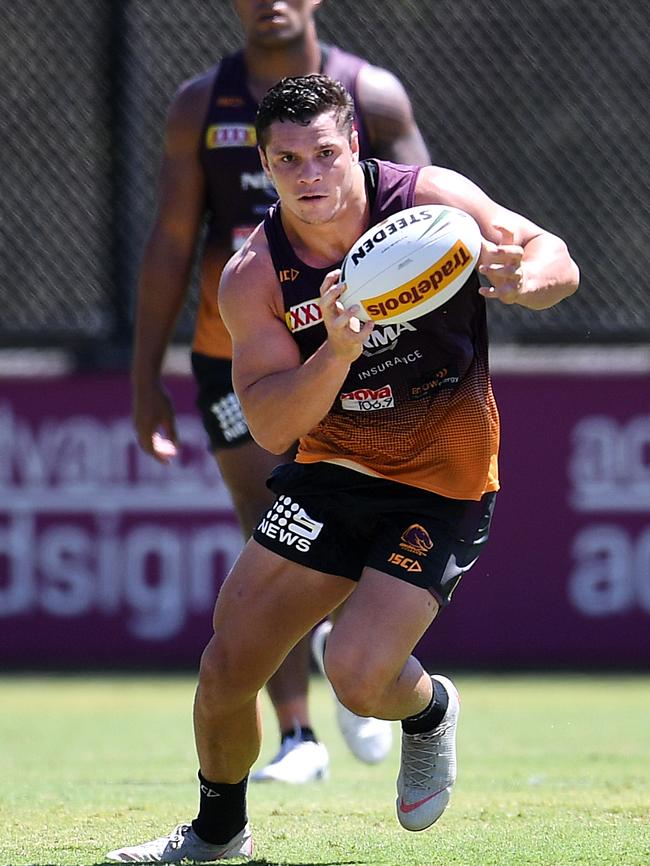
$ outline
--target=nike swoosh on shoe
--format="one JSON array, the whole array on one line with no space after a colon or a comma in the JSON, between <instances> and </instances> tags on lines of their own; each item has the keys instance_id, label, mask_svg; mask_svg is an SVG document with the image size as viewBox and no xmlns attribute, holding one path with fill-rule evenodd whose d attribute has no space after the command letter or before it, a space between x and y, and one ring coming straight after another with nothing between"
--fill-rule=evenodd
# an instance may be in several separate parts
<instances>
[{"instance_id":1,"label":"nike swoosh on shoe","mask_svg":"<svg viewBox=\"0 0 650 866\"><path fill-rule=\"evenodd\" d=\"M407 814L413 811L431 800L443 792L447 788L443 788L419 800L412 803L406 803L400 798L399 809L402 813Z\"/></svg>"}]
</instances>

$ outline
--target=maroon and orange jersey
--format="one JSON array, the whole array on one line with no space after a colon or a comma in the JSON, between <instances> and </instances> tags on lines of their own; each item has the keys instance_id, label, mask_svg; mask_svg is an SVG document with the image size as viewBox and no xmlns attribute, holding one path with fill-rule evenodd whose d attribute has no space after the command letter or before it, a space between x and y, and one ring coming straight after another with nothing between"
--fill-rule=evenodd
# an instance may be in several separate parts
<instances>
[{"instance_id":1,"label":"maroon and orange jersey","mask_svg":"<svg viewBox=\"0 0 650 866\"><path fill-rule=\"evenodd\" d=\"M479 279L474 271L462 288L443 306L410 322L375 327L364 345L363 353L353 364L332 408L318 426L300 441L297 461L304 462L333 461L455 499L480 499L483 493L498 489L499 420L489 375L485 299L478 293ZM281 285L287 326L298 344L303 360L309 357L327 337L318 306L319 288L326 274L341 263L333 263L322 269L311 268L296 257L283 229L280 203L272 207L265 218L265 230L273 262ZM415 183L419 169L378 160L362 161L371 207L370 226L413 204Z\"/></svg>"},{"instance_id":2,"label":"maroon and orange jersey","mask_svg":"<svg viewBox=\"0 0 650 866\"><path fill-rule=\"evenodd\" d=\"M218 285L222 269L228 259L243 243L254 227L261 222L268 208L277 198L275 190L263 171L258 153L254 124L258 106L248 89L244 53L240 51L226 57L215 67L213 88L201 136L200 157L206 180L208 223L201 272L201 291L193 344L194 351L216 357L231 357L230 338L220 318L217 300ZM322 45L322 73L340 81L354 98L356 94L358 73L367 62L334 46ZM358 111L355 120L362 156L370 156L367 134L362 114Z\"/></svg>"}]
</instances>

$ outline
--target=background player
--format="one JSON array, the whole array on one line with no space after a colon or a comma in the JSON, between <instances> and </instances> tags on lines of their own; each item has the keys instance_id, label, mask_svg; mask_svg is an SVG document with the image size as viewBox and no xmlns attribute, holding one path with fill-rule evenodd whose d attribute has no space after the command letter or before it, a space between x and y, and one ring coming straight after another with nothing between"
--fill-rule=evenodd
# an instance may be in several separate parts
<instances>
[{"instance_id":1,"label":"background player","mask_svg":"<svg viewBox=\"0 0 650 866\"><path fill-rule=\"evenodd\" d=\"M320 0L233 0L245 34L245 47L179 88L169 110L157 212L144 255L138 293L133 373L133 415L141 448L164 463L173 455L177 440L173 408L160 379L164 356L178 315L185 300L194 252L206 215L209 223L201 262L201 290L192 354L192 367L198 387L198 406L224 481L229 488L244 536L248 537L271 500L264 483L272 467L284 458L268 454L252 440L231 384L231 342L218 314L217 291L222 267L275 200L275 191L261 168L254 135L256 105L269 87L284 76L322 71L342 81L355 98L357 126L362 156L372 155L399 162L425 164L430 160L404 88L391 73L318 41L314 18ZM314 737L307 706L309 647L305 638L290 655L268 686L283 740L277 757L253 778L301 782L321 777L327 772L327 751ZM360 720L338 705L337 713L346 741L358 757L372 762L384 756L390 744L390 726L370 720Z\"/></svg>"}]
</instances>

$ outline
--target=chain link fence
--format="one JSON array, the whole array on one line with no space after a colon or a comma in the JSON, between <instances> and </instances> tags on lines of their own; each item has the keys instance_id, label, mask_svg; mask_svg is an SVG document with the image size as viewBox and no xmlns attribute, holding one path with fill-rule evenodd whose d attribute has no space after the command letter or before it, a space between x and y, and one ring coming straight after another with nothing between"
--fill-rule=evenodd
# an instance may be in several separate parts
<instances>
[{"instance_id":1,"label":"chain link fence","mask_svg":"<svg viewBox=\"0 0 650 866\"><path fill-rule=\"evenodd\" d=\"M111 233L111 127L108 66L111 32L109 6L101 0L53 3L4 1L0 9L1 42L0 131L2 154L0 225L0 341L21 344L63 341L71 337L107 337L113 328L114 291Z\"/></svg>"},{"instance_id":2,"label":"chain link fence","mask_svg":"<svg viewBox=\"0 0 650 866\"><path fill-rule=\"evenodd\" d=\"M465 0L405 0L398 4L325 0L318 16L320 36L398 73L407 88L434 161L468 174L496 198L566 238L583 274L581 292L552 310L533 314L521 309L490 305L493 340L505 342L618 342L647 340L650 333L648 171L650 18L644 0ZM4 0L1 11L3 88L0 128L4 157L1 232L0 338L5 345L99 345L128 343L131 311L140 255L152 215L166 109L177 86L241 44L242 34L230 3L189 0L35 0L28 3ZM191 340L195 287L177 328L177 341Z\"/></svg>"}]
</instances>

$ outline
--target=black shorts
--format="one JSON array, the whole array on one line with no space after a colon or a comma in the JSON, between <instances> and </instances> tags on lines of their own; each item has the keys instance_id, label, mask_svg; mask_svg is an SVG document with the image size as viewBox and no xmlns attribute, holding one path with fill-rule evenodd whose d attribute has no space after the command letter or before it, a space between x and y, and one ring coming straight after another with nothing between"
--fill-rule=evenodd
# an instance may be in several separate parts
<instances>
[{"instance_id":1,"label":"black shorts","mask_svg":"<svg viewBox=\"0 0 650 866\"><path fill-rule=\"evenodd\" d=\"M216 358L193 352L191 356L192 369L198 388L196 404L200 412L204 427L208 435L212 450L235 447L251 440L251 436L238 399L234 392L232 381L232 363L230 359Z\"/></svg>"},{"instance_id":2,"label":"black shorts","mask_svg":"<svg viewBox=\"0 0 650 866\"><path fill-rule=\"evenodd\" d=\"M364 567L368 566L430 591L443 607L447 605L462 576L476 561L487 542L496 494L487 492L479 501L450 499L418 488L371 476L332 463L292 464L277 466L266 485L279 496L263 518L254 533L255 541L284 558L325 573L343 576L358 581Z\"/></svg>"}]
</instances>

